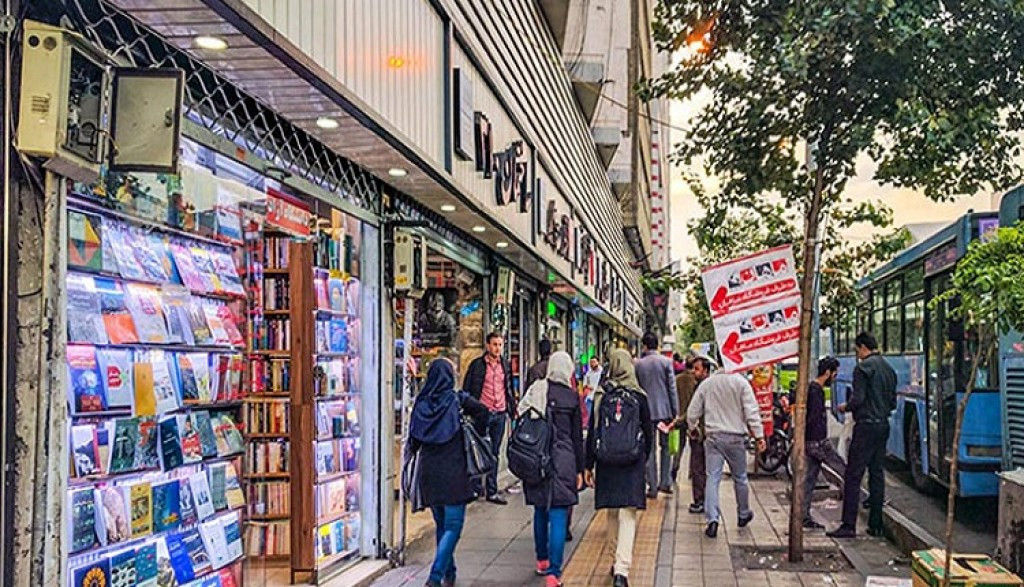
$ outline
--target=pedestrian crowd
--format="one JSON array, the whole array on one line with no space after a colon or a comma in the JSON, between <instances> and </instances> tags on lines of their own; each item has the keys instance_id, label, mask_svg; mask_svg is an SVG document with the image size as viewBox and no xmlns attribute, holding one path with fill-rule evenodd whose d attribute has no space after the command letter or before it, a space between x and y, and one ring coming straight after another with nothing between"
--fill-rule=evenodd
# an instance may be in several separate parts
<instances>
[{"instance_id":1,"label":"pedestrian crowd","mask_svg":"<svg viewBox=\"0 0 1024 587\"><path fill-rule=\"evenodd\" d=\"M636 359L625 349L612 349L604 359L590 357L587 370L579 374L568 352L553 352L550 340L539 341L540 360L528 369L523 398L514 393L511 367L503 354L504 338L495 332L486 337L486 353L469 364L461 390L457 388L454 363L443 357L432 362L414 403L409 427L403 488L415 509L431 509L436 528L436 550L427 586L454 586L457 574L455 551L464 523L467 504L481 497L494 505L507 505L497 486L498 450L507 439L508 470L522 481L524 502L532 508L536 571L549 587L560 586L572 513L582 490L593 487L595 508L608 510L614 556L610 577L614 587L627 587L639 513L660 494L673 494L685 445L689 443L690 513L705 516L704 535L715 539L724 520L718 491L726 465L732 478L738 527L748 526L755 516L749 504L747 461L750 441L759 453L767 449L760 409L749 380L742 374L718 370L712 357L693 353L671 358L659 353L657 336L645 333L642 354ZM866 331L856 337L857 359L850 397L836 409L854 420L848 462L838 454L828 437L825 389L833 385L841 364L831 355L820 359L807 387L803 524L809 530L825 529L811 515L809 502L823 464L844 475L842 524L827 535L839 538L855 537L860 485L866 471L869 476L869 534L880 535L884 488L882 469L889 416L895 406L895 372L879 354L876 338Z\"/></svg>"}]
</instances>

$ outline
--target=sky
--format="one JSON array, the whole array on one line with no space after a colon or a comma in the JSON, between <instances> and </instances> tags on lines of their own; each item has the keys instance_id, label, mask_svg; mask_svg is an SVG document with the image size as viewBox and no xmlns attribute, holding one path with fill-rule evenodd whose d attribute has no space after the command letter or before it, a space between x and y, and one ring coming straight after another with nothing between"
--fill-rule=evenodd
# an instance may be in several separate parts
<instances>
[{"instance_id":1,"label":"sky","mask_svg":"<svg viewBox=\"0 0 1024 587\"><path fill-rule=\"evenodd\" d=\"M968 197L962 197L948 203L937 203L912 190L883 186L872 180L875 165L869 157L865 155L857 161L857 176L848 183L847 194L856 201L881 200L894 210L894 226L925 222L952 221L971 209L975 211L995 210L999 201L990 192ZM670 177L670 220L672 259L682 261L686 267L686 259L697 254L695 243L686 228L688 221L702 214L682 177L685 170L678 166L672 166ZM675 142L671 133L681 133L677 128L686 128L690 113L707 101L707 95L688 102L674 101L670 107L670 122L675 128L669 129L671 142ZM853 240L866 240L872 236L873 227L858 226L852 228L846 236ZM705 186L713 191L715 184L715 179L704 177Z\"/></svg>"}]
</instances>

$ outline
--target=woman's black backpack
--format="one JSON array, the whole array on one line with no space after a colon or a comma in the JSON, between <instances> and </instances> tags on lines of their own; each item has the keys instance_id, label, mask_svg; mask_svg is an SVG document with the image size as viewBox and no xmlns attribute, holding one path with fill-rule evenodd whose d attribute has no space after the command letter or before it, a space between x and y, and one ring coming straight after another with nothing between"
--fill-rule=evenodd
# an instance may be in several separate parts
<instances>
[{"instance_id":1,"label":"woman's black backpack","mask_svg":"<svg viewBox=\"0 0 1024 587\"><path fill-rule=\"evenodd\" d=\"M526 485L538 485L547 481L553 475L553 464L551 456L551 448L553 432L550 422L542 414L537 418L532 417L531 413L538 414L532 407L518 417L507 446L507 457L509 470Z\"/></svg>"},{"instance_id":2,"label":"woman's black backpack","mask_svg":"<svg viewBox=\"0 0 1024 587\"><path fill-rule=\"evenodd\" d=\"M596 461L601 464L617 466L630 465L643 459L645 446L640 419L640 404L636 396L626 388L622 387L607 388L600 399L598 411L594 425L594 448Z\"/></svg>"}]
</instances>

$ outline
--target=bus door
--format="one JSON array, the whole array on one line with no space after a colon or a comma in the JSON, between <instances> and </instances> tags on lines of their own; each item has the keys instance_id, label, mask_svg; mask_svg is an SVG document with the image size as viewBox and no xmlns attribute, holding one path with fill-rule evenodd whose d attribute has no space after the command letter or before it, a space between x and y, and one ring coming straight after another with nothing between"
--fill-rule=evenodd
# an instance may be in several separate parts
<instances>
[{"instance_id":1,"label":"bus door","mask_svg":"<svg viewBox=\"0 0 1024 587\"><path fill-rule=\"evenodd\" d=\"M944 480L948 478L949 464L952 453L956 407L956 375L959 370L956 363L960 354L958 348L962 340L962 333L957 332L959 323L948 317L954 302L947 301L934 309L928 308L927 334L926 393L927 398L929 471ZM947 290L951 284L951 273L947 272L928 279L926 299L931 299Z\"/></svg>"}]
</instances>

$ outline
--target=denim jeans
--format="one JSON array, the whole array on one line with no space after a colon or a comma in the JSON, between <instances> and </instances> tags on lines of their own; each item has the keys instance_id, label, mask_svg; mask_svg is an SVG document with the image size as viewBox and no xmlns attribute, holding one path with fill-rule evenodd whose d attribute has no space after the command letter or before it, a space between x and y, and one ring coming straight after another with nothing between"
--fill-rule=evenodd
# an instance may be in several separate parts
<instances>
[{"instance_id":1,"label":"denim jeans","mask_svg":"<svg viewBox=\"0 0 1024 587\"><path fill-rule=\"evenodd\" d=\"M431 581L438 583L446 579L454 582L456 575L456 567L454 557L454 552L460 537L465 519L466 505L431 506L436 528L436 554L431 568L429 577Z\"/></svg>"},{"instance_id":2,"label":"denim jeans","mask_svg":"<svg viewBox=\"0 0 1024 587\"><path fill-rule=\"evenodd\" d=\"M488 418L486 429L486 434L491 445L496 463L500 460L499 456L500 454L501 444L504 439L507 417L505 412L492 412ZM486 476L486 488L486 497L492 497L498 494L497 481L498 467L495 467L493 471ZM473 484L475 492L479 495L483 494L480 479L474 479Z\"/></svg>"},{"instance_id":3,"label":"denim jeans","mask_svg":"<svg viewBox=\"0 0 1024 587\"><path fill-rule=\"evenodd\" d=\"M821 468L822 464L826 464L841 476L845 476L845 463L837 453L828 439L816 441L807 441L805 450L806 470L804 485L804 495L803 512L804 520L810 520L810 508L812 500L812 496Z\"/></svg>"},{"instance_id":4,"label":"denim jeans","mask_svg":"<svg viewBox=\"0 0 1024 587\"><path fill-rule=\"evenodd\" d=\"M708 523L719 521L721 517L719 495L719 486L723 472L724 464L728 463L734 483L734 488L737 505L737 516L746 518L751 512L749 505L749 493L747 471L747 454L744 434L717 433L708 436L704 442L707 473L705 504L705 516Z\"/></svg>"},{"instance_id":5,"label":"denim jeans","mask_svg":"<svg viewBox=\"0 0 1024 587\"><path fill-rule=\"evenodd\" d=\"M546 508L535 505L533 526L536 557L537 561L549 561L550 565L546 574L561 578L565 542L568 523L569 507L558 507Z\"/></svg>"}]
</instances>

